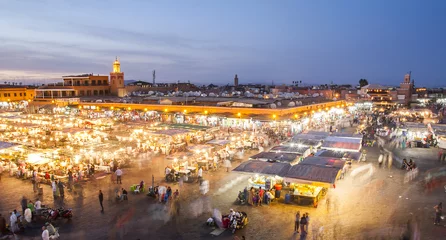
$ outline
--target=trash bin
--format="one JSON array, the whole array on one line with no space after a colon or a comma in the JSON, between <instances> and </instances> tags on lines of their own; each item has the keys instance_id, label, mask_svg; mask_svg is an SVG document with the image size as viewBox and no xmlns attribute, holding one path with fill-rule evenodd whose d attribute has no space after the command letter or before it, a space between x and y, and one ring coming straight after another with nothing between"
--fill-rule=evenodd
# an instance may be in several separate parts
<instances>
[{"instance_id":1,"label":"trash bin","mask_svg":"<svg viewBox=\"0 0 446 240\"><path fill-rule=\"evenodd\" d=\"M38 189L38 195L43 195L43 189L44 188L40 187Z\"/></svg>"},{"instance_id":2,"label":"trash bin","mask_svg":"<svg viewBox=\"0 0 446 240\"><path fill-rule=\"evenodd\" d=\"M281 191L280 190L276 190L275 193L275 198L280 198L280 195Z\"/></svg>"},{"instance_id":3,"label":"trash bin","mask_svg":"<svg viewBox=\"0 0 446 240\"><path fill-rule=\"evenodd\" d=\"M290 194L286 194L285 197L285 203L287 204L291 202L291 198Z\"/></svg>"}]
</instances>

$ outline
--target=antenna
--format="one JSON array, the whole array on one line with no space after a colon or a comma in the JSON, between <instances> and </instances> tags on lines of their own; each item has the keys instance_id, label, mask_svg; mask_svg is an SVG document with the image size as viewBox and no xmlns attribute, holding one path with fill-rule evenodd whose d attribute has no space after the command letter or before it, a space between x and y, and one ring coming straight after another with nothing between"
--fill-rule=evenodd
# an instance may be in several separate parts
<instances>
[{"instance_id":1,"label":"antenna","mask_svg":"<svg viewBox=\"0 0 446 240\"><path fill-rule=\"evenodd\" d=\"M156 73L156 71L154 70L152 71L153 81L153 85L155 85Z\"/></svg>"}]
</instances>

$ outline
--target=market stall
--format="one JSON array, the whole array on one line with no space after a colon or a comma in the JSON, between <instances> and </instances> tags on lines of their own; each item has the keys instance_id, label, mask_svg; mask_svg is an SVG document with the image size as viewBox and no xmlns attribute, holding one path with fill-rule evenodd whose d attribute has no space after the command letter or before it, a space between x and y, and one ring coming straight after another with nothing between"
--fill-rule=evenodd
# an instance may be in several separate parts
<instances>
[{"instance_id":1,"label":"market stall","mask_svg":"<svg viewBox=\"0 0 446 240\"><path fill-rule=\"evenodd\" d=\"M311 203L314 207L318 207L318 202L324 195L328 189L328 188L335 187L335 182L339 177L341 170L340 168L334 166L314 165L313 164L318 162L307 161L309 162L302 164L298 164L290 167L286 174L283 175L285 182L289 183L290 189L289 196L288 194L289 201L295 201L299 204Z\"/></svg>"},{"instance_id":2,"label":"market stall","mask_svg":"<svg viewBox=\"0 0 446 240\"><path fill-rule=\"evenodd\" d=\"M288 163L282 163L276 162L274 163L256 160L247 161L242 163L232 171L253 174L255 174L248 179L248 187L258 188L262 186L262 189L269 190L273 188L277 184L282 182L282 177L279 177L287 172L290 166Z\"/></svg>"}]
</instances>

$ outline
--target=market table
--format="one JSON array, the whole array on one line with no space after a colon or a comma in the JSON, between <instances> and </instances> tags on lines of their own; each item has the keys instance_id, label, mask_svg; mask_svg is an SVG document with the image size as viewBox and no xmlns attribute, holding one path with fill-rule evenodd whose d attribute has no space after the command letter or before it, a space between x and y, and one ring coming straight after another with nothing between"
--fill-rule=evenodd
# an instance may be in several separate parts
<instances>
[{"instance_id":1,"label":"market table","mask_svg":"<svg viewBox=\"0 0 446 240\"><path fill-rule=\"evenodd\" d=\"M319 199L320 199L320 194L322 190L322 187L316 187L315 186L314 191L300 191L296 188L292 195L295 197L297 197L297 203L300 204L301 204L302 200L309 199L313 202L313 206L316 207L317 207Z\"/></svg>"},{"instance_id":2,"label":"market table","mask_svg":"<svg viewBox=\"0 0 446 240\"><path fill-rule=\"evenodd\" d=\"M184 174L189 174L190 172L190 170L178 170L177 173Z\"/></svg>"},{"instance_id":3,"label":"market table","mask_svg":"<svg viewBox=\"0 0 446 240\"><path fill-rule=\"evenodd\" d=\"M111 171L110 168L110 166L100 166L96 165L95 167L95 171L104 171L108 173Z\"/></svg>"}]
</instances>

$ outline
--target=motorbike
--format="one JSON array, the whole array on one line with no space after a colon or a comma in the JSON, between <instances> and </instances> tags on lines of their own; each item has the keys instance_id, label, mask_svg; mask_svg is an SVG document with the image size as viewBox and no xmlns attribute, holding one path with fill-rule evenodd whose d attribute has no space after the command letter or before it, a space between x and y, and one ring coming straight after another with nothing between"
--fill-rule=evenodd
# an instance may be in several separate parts
<instances>
[{"instance_id":1,"label":"motorbike","mask_svg":"<svg viewBox=\"0 0 446 240\"><path fill-rule=\"evenodd\" d=\"M174 173L169 173L171 174L166 175L166 182L177 182L179 181L179 177L178 175Z\"/></svg>"},{"instance_id":2,"label":"motorbike","mask_svg":"<svg viewBox=\"0 0 446 240\"><path fill-rule=\"evenodd\" d=\"M48 221L45 225L47 228L49 232L49 238L52 239L59 239L60 236L58 231L59 229L60 228L56 228L50 223Z\"/></svg>"},{"instance_id":3,"label":"motorbike","mask_svg":"<svg viewBox=\"0 0 446 240\"><path fill-rule=\"evenodd\" d=\"M62 207L58 209L52 209L48 211L47 219L50 220L56 220L61 217L61 218L70 219L73 217L72 210L73 209L65 209Z\"/></svg>"},{"instance_id":4,"label":"motorbike","mask_svg":"<svg viewBox=\"0 0 446 240\"><path fill-rule=\"evenodd\" d=\"M223 216L222 218L223 228L227 228L231 230L232 233L235 233L236 230L244 228L248 223L248 217L246 213L244 212L238 212L238 213L232 216Z\"/></svg>"}]
</instances>

